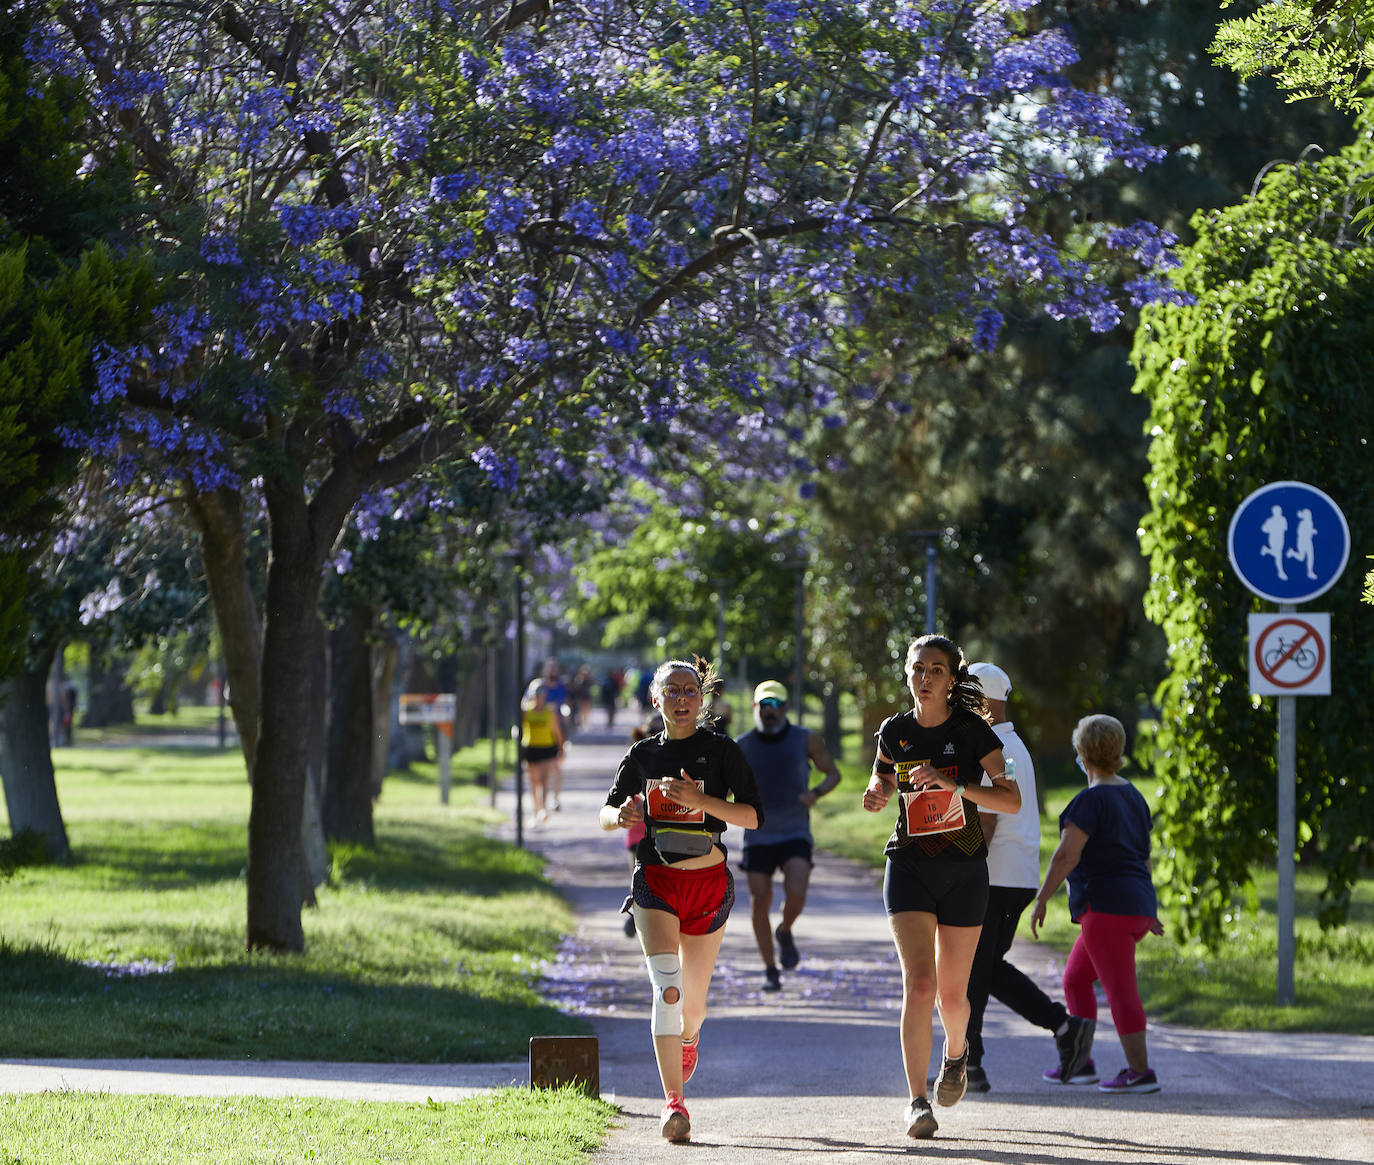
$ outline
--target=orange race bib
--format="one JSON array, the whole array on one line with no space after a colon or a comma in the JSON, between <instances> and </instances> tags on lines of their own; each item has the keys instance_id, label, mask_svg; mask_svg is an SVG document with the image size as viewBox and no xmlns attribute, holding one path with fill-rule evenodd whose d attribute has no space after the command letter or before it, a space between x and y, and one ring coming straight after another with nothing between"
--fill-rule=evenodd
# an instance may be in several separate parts
<instances>
[{"instance_id":1,"label":"orange race bib","mask_svg":"<svg viewBox=\"0 0 1374 1165\"><path fill-rule=\"evenodd\" d=\"M678 823L700 824L705 822L705 809L693 809L679 805L668 799L657 781L649 781L647 792L647 801L648 815L656 821ZM704 792L704 781L695 781L696 786Z\"/></svg>"},{"instance_id":2,"label":"orange race bib","mask_svg":"<svg viewBox=\"0 0 1374 1165\"><path fill-rule=\"evenodd\" d=\"M958 792L934 788L900 793L902 821L907 836L911 837L959 831L965 827L966 820L962 797ZM911 773L927 761L905 761L896 764L898 779L909 781Z\"/></svg>"},{"instance_id":3,"label":"orange race bib","mask_svg":"<svg viewBox=\"0 0 1374 1165\"><path fill-rule=\"evenodd\" d=\"M901 793L902 809L906 835L911 837L960 831L966 826L966 820L962 796L958 792L934 789L917 792Z\"/></svg>"}]
</instances>

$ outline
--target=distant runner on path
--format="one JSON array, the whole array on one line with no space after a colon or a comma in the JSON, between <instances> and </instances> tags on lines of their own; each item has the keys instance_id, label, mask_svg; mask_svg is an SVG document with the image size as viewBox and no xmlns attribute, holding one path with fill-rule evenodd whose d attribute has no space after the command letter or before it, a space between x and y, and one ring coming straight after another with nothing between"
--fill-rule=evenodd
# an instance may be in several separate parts
<instances>
[{"instance_id":1,"label":"distant runner on path","mask_svg":"<svg viewBox=\"0 0 1374 1165\"><path fill-rule=\"evenodd\" d=\"M804 909L813 861L813 842L810 826L810 807L839 784L842 775L818 735L788 721L788 690L778 680L765 680L755 688L753 699L754 728L736 739L756 777L767 823L760 829L744 831L741 868L745 871L751 899L751 917L757 945L764 964L764 992L781 989L780 973L774 959L774 934L769 923L775 873L782 871L784 900L776 937L782 969L791 970L798 966L801 958L791 930ZM812 789L809 777L813 766L824 774L824 780Z\"/></svg>"},{"instance_id":2,"label":"distant runner on path","mask_svg":"<svg viewBox=\"0 0 1374 1165\"><path fill-rule=\"evenodd\" d=\"M650 699L664 719L664 733L636 742L626 754L598 818L604 830L646 824L646 834L637 847L631 897L627 899L645 955L653 992L651 1030L665 1101L661 1116L661 1135L669 1141L688 1141L692 1132L683 1089L697 1066L700 1029L706 1013L707 993L735 893L720 834L729 825L755 829L765 820L755 780L742 752L732 739L705 728L704 701L716 677L710 667L672 659L656 668L650 686Z\"/></svg>"}]
</instances>

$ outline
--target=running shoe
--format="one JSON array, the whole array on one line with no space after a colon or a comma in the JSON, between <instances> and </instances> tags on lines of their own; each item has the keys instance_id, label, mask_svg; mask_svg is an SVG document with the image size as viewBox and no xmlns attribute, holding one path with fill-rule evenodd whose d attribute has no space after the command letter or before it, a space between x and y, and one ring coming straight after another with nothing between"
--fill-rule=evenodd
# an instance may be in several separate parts
<instances>
[{"instance_id":1,"label":"running shoe","mask_svg":"<svg viewBox=\"0 0 1374 1165\"><path fill-rule=\"evenodd\" d=\"M908 1136L914 1139L930 1139L938 1129L938 1125L929 1102L926 1097L917 1097L910 1101L905 1111L904 1116Z\"/></svg>"},{"instance_id":2,"label":"running shoe","mask_svg":"<svg viewBox=\"0 0 1374 1165\"><path fill-rule=\"evenodd\" d=\"M957 1058L942 1057L942 1066L935 1083L936 1101L940 1106L949 1107L956 1105L963 1096L967 1087L967 1064L970 1048L966 1045L965 1052Z\"/></svg>"},{"instance_id":3,"label":"running shoe","mask_svg":"<svg viewBox=\"0 0 1374 1165\"><path fill-rule=\"evenodd\" d=\"M1070 1085L1085 1085L1097 1083L1099 1079L1093 1060L1089 1057L1083 1064L1078 1074L1065 1081L1061 1075L1061 1066L1057 1064L1043 1072L1042 1079L1054 1083L1066 1083Z\"/></svg>"},{"instance_id":4,"label":"running shoe","mask_svg":"<svg viewBox=\"0 0 1374 1165\"><path fill-rule=\"evenodd\" d=\"M1100 1082L1097 1089L1102 1092L1115 1094L1128 1093L1151 1093L1160 1091L1161 1086L1154 1071L1148 1068L1144 1073L1138 1073L1126 1067L1113 1079Z\"/></svg>"},{"instance_id":5,"label":"running shoe","mask_svg":"<svg viewBox=\"0 0 1374 1165\"><path fill-rule=\"evenodd\" d=\"M769 965L765 969L762 990L766 992L776 992L781 990L781 984L778 969L774 966Z\"/></svg>"},{"instance_id":6,"label":"running shoe","mask_svg":"<svg viewBox=\"0 0 1374 1165\"><path fill-rule=\"evenodd\" d=\"M967 1086L967 1093L986 1093L990 1091L990 1085L985 1070L980 1066L970 1066L966 1068Z\"/></svg>"},{"instance_id":7,"label":"running shoe","mask_svg":"<svg viewBox=\"0 0 1374 1165\"><path fill-rule=\"evenodd\" d=\"M696 1068L698 1060L699 1031L690 1041L682 1040L682 1077L684 1085L690 1080Z\"/></svg>"},{"instance_id":8,"label":"running shoe","mask_svg":"<svg viewBox=\"0 0 1374 1165\"><path fill-rule=\"evenodd\" d=\"M670 1142L686 1142L690 1140L690 1118L682 1098L676 1095L671 1095L661 1111L661 1135Z\"/></svg>"},{"instance_id":9,"label":"running shoe","mask_svg":"<svg viewBox=\"0 0 1374 1165\"><path fill-rule=\"evenodd\" d=\"M1097 1021L1070 1015L1067 1021L1067 1028L1062 1035L1056 1033L1055 1040L1060 1058L1060 1080L1070 1080L1081 1074L1084 1064L1089 1057Z\"/></svg>"},{"instance_id":10,"label":"running shoe","mask_svg":"<svg viewBox=\"0 0 1374 1165\"><path fill-rule=\"evenodd\" d=\"M784 931L780 925L775 932L775 937L779 945L779 961L783 969L793 970L797 967L801 958L792 935L790 931Z\"/></svg>"}]
</instances>

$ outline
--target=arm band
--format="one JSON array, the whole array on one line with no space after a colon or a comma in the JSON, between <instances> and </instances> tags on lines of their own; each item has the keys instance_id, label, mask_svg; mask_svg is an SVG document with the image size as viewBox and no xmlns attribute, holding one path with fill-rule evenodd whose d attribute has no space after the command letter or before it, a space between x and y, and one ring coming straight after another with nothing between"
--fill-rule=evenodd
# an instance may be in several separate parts
<instances>
[{"instance_id":1,"label":"arm band","mask_svg":"<svg viewBox=\"0 0 1374 1165\"><path fill-rule=\"evenodd\" d=\"M877 759L874 763L874 772L881 774L892 774L896 772L896 767L894 763Z\"/></svg>"}]
</instances>

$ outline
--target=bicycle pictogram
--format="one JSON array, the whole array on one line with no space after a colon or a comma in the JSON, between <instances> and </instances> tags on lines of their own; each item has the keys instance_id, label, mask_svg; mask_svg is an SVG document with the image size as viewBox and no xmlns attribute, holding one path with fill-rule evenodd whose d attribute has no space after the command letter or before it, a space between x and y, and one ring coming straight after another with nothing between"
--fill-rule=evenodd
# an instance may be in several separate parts
<instances>
[{"instance_id":1,"label":"bicycle pictogram","mask_svg":"<svg viewBox=\"0 0 1374 1165\"><path fill-rule=\"evenodd\" d=\"M1276 669L1281 663L1290 662L1302 670L1309 670L1317 665L1319 661L1317 653L1303 645L1303 640L1291 641L1279 636L1275 645L1264 653L1263 660L1264 667L1269 671Z\"/></svg>"}]
</instances>

